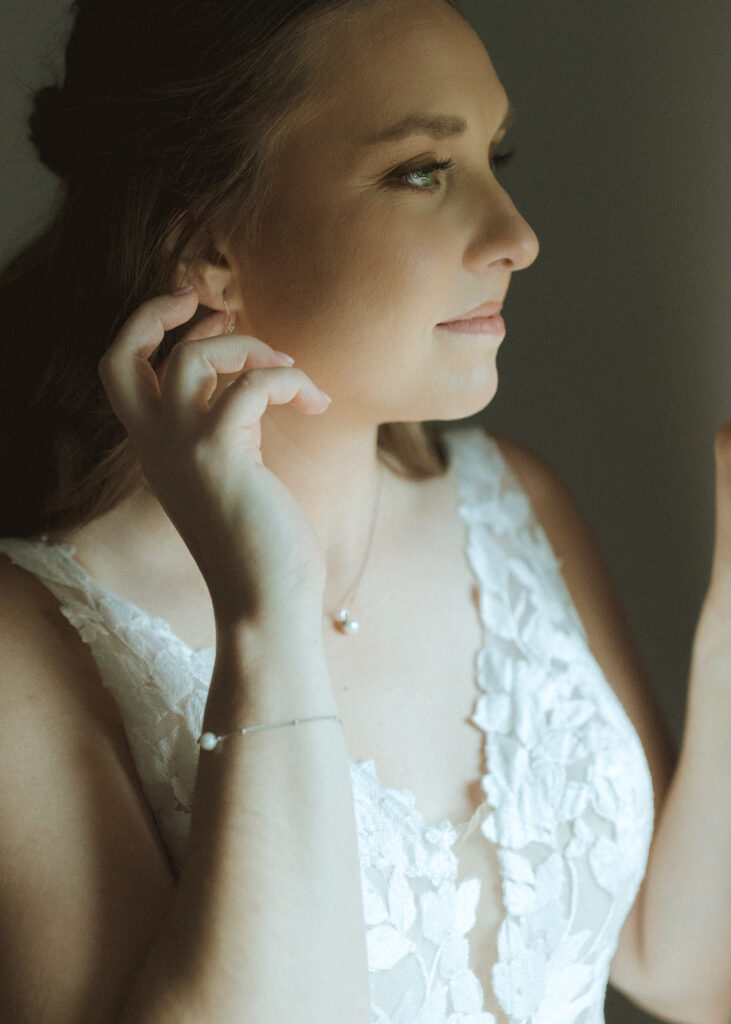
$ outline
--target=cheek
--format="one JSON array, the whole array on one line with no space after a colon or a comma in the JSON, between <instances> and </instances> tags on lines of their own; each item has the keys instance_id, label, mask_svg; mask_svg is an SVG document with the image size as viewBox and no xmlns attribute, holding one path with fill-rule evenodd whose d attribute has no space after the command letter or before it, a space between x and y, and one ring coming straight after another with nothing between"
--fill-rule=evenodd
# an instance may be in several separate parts
<instances>
[{"instance_id":1,"label":"cheek","mask_svg":"<svg viewBox=\"0 0 731 1024\"><path fill-rule=\"evenodd\" d=\"M438 296L447 278L443 249L427 233L424 220L394 203L385 209L381 203L369 205L360 197L358 209L349 209L347 202L335 209L309 202L302 195L280 205L274 215L265 223L264 244L253 261L256 283L250 291L249 309L254 331L273 332L281 338L316 334L320 336L378 326L404 331L437 322L444 307Z\"/></svg>"},{"instance_id":2,"label":"cheek","mask_svg":"<svg viewBox=\"0 0 731 1024\"><path fill-rule=\"evenodd\" d=\"M436 242L433 224L412 202L407 208L394 199L385 203L382 199L354 220L351 231L343 231L340 242L341 259L340 272L349 273L363 305L367 307L370 319L387 320L402 331L417 330L429 317L435 303L440 304L440 283L446 279L445 268L448 258Z\"/></svg>"}]
</instances>

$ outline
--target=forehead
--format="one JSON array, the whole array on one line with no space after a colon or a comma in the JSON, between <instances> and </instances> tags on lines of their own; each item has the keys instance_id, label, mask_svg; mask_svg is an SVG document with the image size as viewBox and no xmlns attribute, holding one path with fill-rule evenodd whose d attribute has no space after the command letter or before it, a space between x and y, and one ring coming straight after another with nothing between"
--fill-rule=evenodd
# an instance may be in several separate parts
<instances>
[{"instance_id":1,"label":"forehead","mask_svg":"<svg viewBox=\"0 0 731 1024\"><path fill-rule=\"evenodd\" d=\"M414 110L449 111L483 121L490 110L501 120L507 98L481 39L463 18L443 0L381 0L332 21L317 41L315 94L317 99L306 122L310 128L319 127L331 136L335 125L340 141L354 143L378 134L385 126Z\"/></svg>"}]
</instances>

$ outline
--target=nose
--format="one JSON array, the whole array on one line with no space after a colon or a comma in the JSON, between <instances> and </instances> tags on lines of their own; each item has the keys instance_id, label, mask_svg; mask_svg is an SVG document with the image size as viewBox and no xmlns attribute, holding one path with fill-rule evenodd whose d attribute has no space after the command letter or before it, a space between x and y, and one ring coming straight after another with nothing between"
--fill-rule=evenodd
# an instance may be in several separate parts
<instances>
[{"instance_id":1,"label":"nose","mask_svg":"<svg viewBox=\"0 0 731 1024\"><path fill-rule=\"evenodd\" d=\"M473 205L472 214L476 227L465 254L465 262L472 271L498 263L504 263L510 271L528 268L536 259L540 250L540 244L534 231L518 210L507 192L493 176L488 188L482 191L479 201L479 214Z\"/></svg>"}]
</instances>

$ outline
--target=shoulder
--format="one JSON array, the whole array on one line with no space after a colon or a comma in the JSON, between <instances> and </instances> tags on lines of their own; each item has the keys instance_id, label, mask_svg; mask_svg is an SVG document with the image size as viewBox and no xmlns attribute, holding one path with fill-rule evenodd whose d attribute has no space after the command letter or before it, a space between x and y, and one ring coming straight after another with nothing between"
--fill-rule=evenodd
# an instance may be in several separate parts
<instances>
[{"instance_id":1,"label":"shoulder","mask_svg":"<svg viewBox=\"0 0 731 1024\"><path fill-rule=\"evenodd\" d=\"M568 536L572 533L571 527L586 525L578 504L563 479L550 463L530 449L501 435L491 434L508 466L528 498L539 522L559 558L572 554L564 550Z\"/></svg>"},{"instance_id":2,"label":"shoulder","mask_svg":"<svg viewBox=\"0 0 731 1024\"><path fill-rule=\"evenodd\" d=\"M511 471L528 498L535 516L562 566L562 573L590 638L611 609L616 617L619 612L617 596L610 578L610 574L592 530L570 488L552 465L532 450L502 436L491 435Z\"/></svg>"},{"instance_id":3,"label":"shoulder","mask_svg":"<svg viewBox=\"0 0 731 1024\"><path fill-rule=\"evenodd\" d=\"M5 554L0 554L0 677L2 688L4 724L9 735L0 749L0 807L8 794L8 781L18 794L25 791L30 775L48 770L49 788L52 780L60 785L78 781L77 773L81 762L68 758L73 746L86 749L87 756L104 749L104 756L126 762L125 741L118 708L104 685L90 648L62 613L58 600L31 572L15 564ZM54 798L61 804L66 797L57 792Z\"/></svg>"},{"instance_id":4,"label":"shoulder","mask_svg":"<svg viewBox=\"0 0 731 1024\"><path fill-rule=\"evenodd\" d=\"M610 572L591 529L570 489L557 471L544 459L529 449L502 436L492 435L509 468L528 498L535 518L543 530L561 565L561 570L573 601L585 627L593 652L604 668L603 662L612 661L612 652L627 642L626 622Z\"/></svg>"},{"instance_id":5,"label":"shoulder","mask_svg":"<svg viewBox=\"0 0 731 1024\"><path fill-rule=\"evenodd\" d=\"M90 649L61 613L57 600L34 575L0 554L0 681L3 703L3 741L0 745L0 996L0 1019L66 1022L104 1019L120 996L140 943L163 913L172 881L141 790L114 702L104 688ZM99 944L100 933L109 940Z\"/></svg>"},{"instance_id":6,"label":"shoulder","mask_svg":"<svg viewBox=\"0 0 731 1024\"><path fill-rule=\"evenodd\" d=\"M98 670L88 647L61 612L58 600L33 574L17 565L5 553L0 553L0 664L4 671L4 694L6 701L16 688L27 704L29 695L43 689L45 702L62 698L65 685L69 685L75 703L84 700L104 716L114 716L115 708L111 699L101 685Z\"/></svg>"}]
</instances>

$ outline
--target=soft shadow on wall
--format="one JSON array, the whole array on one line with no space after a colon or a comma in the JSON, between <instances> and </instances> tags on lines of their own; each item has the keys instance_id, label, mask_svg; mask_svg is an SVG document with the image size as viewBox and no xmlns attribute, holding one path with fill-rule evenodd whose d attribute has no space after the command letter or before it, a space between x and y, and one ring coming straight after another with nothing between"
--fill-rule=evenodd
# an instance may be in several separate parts
<instances>
[{"instance_id":1,"label":"soft shadow on wall","mask_svg":"<svg viewBox=\"0 0 731 1024\"><path fill-rule=\"evenodd\" d=\"M500 388L492 404L474 419L527 445L548 459L567 481L595 532L612 571L665 716L676 739L681 737L692 637L709 576L713 540L714 432L731 414L731 292L729 278L731 125L731 4L699 0L691 7L652 0L639 4L590 5L573 0L464 0L465 14L481 36L519 116L500 149L516 148L515 157L499 177L541 241L541 253L532 267L514 276L504 312L508 331L499 356ZM608 1024L655 1021L610 990L606 1011Z\"/></svg>"},{"instance_id":2,"label":"soft shadow on wall","mask_svg":"<svg viewBox=\"0 0 731 1024\"><path fill-rule=\"evenodd\" d=\"M32 108L32 92L55 80L71 22L71 0L8 0L0 6L0 183L3 199L2 218L0 224L0 259L2 263L46 225L53 201L59 189L59 179L40 163L28 138L27 120Z\"/></svg>"}]
</instances>

